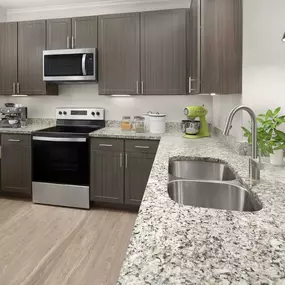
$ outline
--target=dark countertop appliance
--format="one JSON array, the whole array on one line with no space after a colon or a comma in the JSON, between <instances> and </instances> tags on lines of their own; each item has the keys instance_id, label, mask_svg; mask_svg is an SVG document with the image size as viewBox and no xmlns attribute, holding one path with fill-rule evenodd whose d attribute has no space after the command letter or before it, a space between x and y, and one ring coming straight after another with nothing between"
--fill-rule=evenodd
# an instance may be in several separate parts
<instances>
[{"instance_id":1,"label":"dark countertop appliance","mask_svg":"<svg viewBox=\"0 0 285 285\"><path fill-rule=\"evenodd\" d=\"M0 128L19 128L27 126L28 111L27 107L17 107L13 106L15 107L4 107L0 108L1 119L0 124Z\"/></svg>"},{"instance_id":2,"label":"dark countertop appliance","mask_svg":"<svg viewBox=\"0 0 285 285\"><path fill-rule=\"evenodd\" d=\"M34 132L32 135L33 176L32 191L33 189L33 202L36 203L90 209L89 187L90 185L89 138L89 133L105 127L104 113L104 109L100 108L57 108L56 113L56 126Z\"/></svg>"}]
</instances>

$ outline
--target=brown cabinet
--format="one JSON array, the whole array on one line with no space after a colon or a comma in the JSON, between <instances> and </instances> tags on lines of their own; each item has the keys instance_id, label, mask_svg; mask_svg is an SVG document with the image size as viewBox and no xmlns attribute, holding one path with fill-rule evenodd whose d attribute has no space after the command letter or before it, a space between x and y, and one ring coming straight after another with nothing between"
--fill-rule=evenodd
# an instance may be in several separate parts
<instances>
[{"instance_id":1,"label":"brown cabinet","mask_svg":"<svg viewBox=\"0 0 285 285\"><path fill-rule=\"evenodd\" d=\"M99 19L99 46L98 50L99 58L99 94L103 95L120 94L140 94L140 13L131 13L129 14L123 14L100 16Z\"/></svg>"},{"instance_id":2,"label":"brown cabinet","mask_svg":"<svg viewBox=\"0 0 285 285\"><path fill-rule=\"evenodd\" d=\"M81 48L97 48L97 16L93 16L91 17L85 17L61 19L55 19L47 20L47 49L58 49Z\"/></svg>"},{"instance_id":3,"label":"brown cabinet","mask_svg":"<svg viewBox=\"0 0 285 285\"><path fill-rule=\"evenodd\" d=\"M201 0L201 85L201 93L234 94L241 94L242 90L242 0Z\"/></svg>"},{"instance_id":4,"label":"brown cabinet","mask_svg":"<svg viewBox=\"0 0 285 285\"><path fill-rule=\"evenodd\" d=\"M158 146L158 142L154 141L126 140L125 145L125 200L125 204L130 205L140 205L141 203L148 180Z\"/></svg>"},{"instance_id":5,"label":"brown cabinet","mask_svg":"<svg viewBox=\"0 0 285 285\"><path fill-rule=\"evenodd\" d=\"M153 94L186 95L186 13L187 9L179 9L177 10L170 10L149 12L141 13L141 94L149 95Z\"/></svg>"},{"instance_id":6,"label":"brown cabinet","mask_svg":"<svg viewBox=\"0 0 285 285\"><path fill-rule=\"evenodd\" d=\"M24 196L30 197L32 192L31 193L32 184L31 161L31 135L21 135L3 134L1 140L2 155L1 160L1 191L7 193Z\"/></svg>"},{"instance_id":7,"label":"brown cabinet","mask_svg":"<svg viewBox=\"0 0 285 285\"><path fill-rule=\"evenodd\" d=\"M16 92L17 72L17 44L18 40L17 37L17 23L0 23L0 61L1 65L0 76L0 95L10 95Z\"/></svg>"},{"instance_id":8,"label":"brown cabinet","mask_svg":"<svg viewBox=\"0 0 285 285\"><path fill-rule=\"evenodd\" d=\"M91 150L90 185L90 191L91 201L100 202L104 202L116 204L124 204L124 158L123 154L124 150L124 140L108 139L91 139Z\"/></svg>"},{"instance_id":9,"label":"brown cabinet","mask_svg":"<svg viewBox=\"0 0 285 285\"><path fill-rule=\"evenodd\" d=\"M22 22L18 23L18 81L16 90L18 94L31 95L58 95L58 88L56 84L47 83L43 81L43 52L46 48L46 21L42 20L43 21L32 21Z\"/></svg>"}]
</instances>

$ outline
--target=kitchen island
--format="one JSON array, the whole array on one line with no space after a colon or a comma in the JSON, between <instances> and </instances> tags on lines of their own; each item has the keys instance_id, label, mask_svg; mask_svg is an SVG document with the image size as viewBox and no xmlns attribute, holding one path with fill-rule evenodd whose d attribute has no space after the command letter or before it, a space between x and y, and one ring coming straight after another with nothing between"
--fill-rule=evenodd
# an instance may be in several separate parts
<instances>
[{"instance_id":1,"label":"kitchen island","mask_svg":"<svg viewBox=\"0 0 285 285\"><path fill-rule=\"evenodd\" d=\"M266 169L261 172L261 180L258 185L251 187L248 178L248 157L241 156L236 154L215 137L196 140L183 139L181 134L172 133L162 136L133 232L118 283L119 285L140 284L256 284L284 284L285 274L285 169L266 165ZM167 191L169 159L175 158L182 159L186 157L200 160L213 161L222 161L230 166L244 186L248 188L262 206L262 210L255 212L240 212L202 208L180 205L171 200ZM108 133L108 128L99 131L94 136L100 136L100 132ZM119 130L112 137L120 136ZM113 131L109 130L110 136Z\"/></svg>"}]
</instances>

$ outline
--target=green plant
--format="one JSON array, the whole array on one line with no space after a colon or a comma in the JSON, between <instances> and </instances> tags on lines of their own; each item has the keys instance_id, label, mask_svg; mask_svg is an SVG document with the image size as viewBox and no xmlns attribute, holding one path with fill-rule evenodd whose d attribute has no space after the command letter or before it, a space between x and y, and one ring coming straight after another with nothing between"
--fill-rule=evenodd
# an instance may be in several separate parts
<instances>
[{"instance_id":1,"label":"green plant","mask_svg":"<svg viewBox=\"0 0 285 285\"><path fill-rule=\"evenodd\" d=\"M265 114L259 114L257 118L258 125L257 132L257 138L258 148L261 152L262 155L267 155L272 154L274 150L285 149L285 133L277 129L281 124L285 123L285 116L280 116L281 107L278 107L273 111L269 109ZM252 140L251 128L248 129L244 127L241 128L244 132L244 136L248 138L248 143L251 144Z\"/></svg>"}]
</instances>

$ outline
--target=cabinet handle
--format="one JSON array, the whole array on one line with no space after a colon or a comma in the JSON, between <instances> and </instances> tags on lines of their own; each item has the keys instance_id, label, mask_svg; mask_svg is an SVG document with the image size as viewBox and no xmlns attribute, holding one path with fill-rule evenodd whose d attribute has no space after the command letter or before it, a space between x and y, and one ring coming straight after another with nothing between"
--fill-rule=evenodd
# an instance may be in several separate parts
<instances>
[{"instance_id":1,"label":"cabinet handle","mask_svg":"<svg viewBox=\"0 0 285 285\"><path fill-rule=\"evenodd\" d=\"M120 152L120 168L122 168L123 164L122 152L121 154Z\"/></svg>"},{"instance_id":2,"label":"cabinet handle","mask_svg":"<svg viewBox=\"0 0 285 285\"><path fill-rule=\"evenodd\" d=\"M125 153L125 167L128 168L128 155L129 154Z\"/></svg>"},{"instance_id":3,"label":"cabinet handle","mask_svg":"<svg viewBox=\"0 0 285 285\"><path fill-rule=\"evenodd\" d=\"M20 94L20 83L18 81L16 85L17 87L17 94Z\"/></svg>"},{"instance_id":4,"label":"cabinet handle","mask_svg":"<svg viewBox=\"0 0 285 285\"><path fill-rule=\"evenodd\" d=\"M1 147L0 145L0 158L3 158L3 150L2 152L3 148L2 145Z\"/></svg>"},{"instance_id":5,"label":"cabinet handle","mask_svg":"<svg viewBox=\"0 0 285 285\"><path fill-rule=\"evenodd\" d=\"M13 82L12 91L13 94L16 94L16 84L17 83Z\"/></svg>"},{"instance_id":6,"label":"cabinet handle","mask_svg":"<svg viewBox=\"0 0 285 285\"><path fill-rule=\"evenodd\" d=\"M108 144L99 144L100 147L112 147L114 145Z\"/></svg>"},{"instance_id":7,"label":"cabinet handle","mask_svg":"<svg viewBox=\"0 0 285 285\"><path fill-rule=\"evenodd\" d=\"M142 149L150 149L150 147L148 146L135 146L135 148Z\"/></svg>"},{"instance_id":8,"label":"cabinet handle","mask_svg":"<svg viewBox=\"0 0 285 285\"><path fill-rule=\"evenodd\" d=\"M76 37L72 36L72 49L75 49L75 38Z\"/></svg>"},{"instance_id":9,"label":"cabinet handle","mask_svg":"<svg viewBox=\"0 0 285 285\"><path fill-rule=\"evenodd\" d=\"M20 140L16 139L10 139L7 141L12 142L20 142Z\"/></svg>"},{"instance_id":10,"label":"cabinet handle","mask_svg":"<svg viewBox=\"0 0 285 285\"><path fill-rule=\"evenodd\" d=\"M189 84L188 88L189 86L189 94L193 93L191 92L194 91L196 90L194 89L192 89L192 82L196 80L194 78L193 80L190 76L188 80L188 86Z\"/></svg>"},{"instance_id":11,"label":"cabinet handle","mask_svg":"<svg viewBox=\"0 0 285 285\"><path fill-rule=\"evenodd\" d=\"M67 49L71 48L70 47L70 38L71 37L67 36Z\"/></svg>"},{"instance_id":12,"label":"cabinet handle","mask_svg":"<svg viewBox=\"0 0 285 285\"><path fill-rule=\"evenodd\" d=\"M141 81L141 94L144 94L144 81Z\"/></svg>"},{"instance_id":13,"label":"cabinet handle","mask_svg":"<svg viewBox=\"0 0 285 285\"><path fill-rule=\"evenodd\" d=\"M139 81L136 81L136 93L139 94Z\"/></svg>"}]
</instances>

